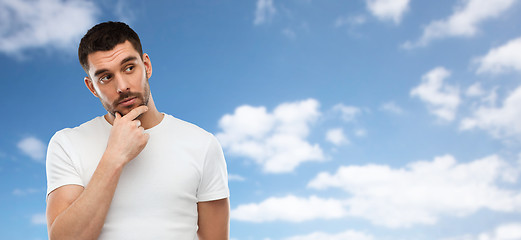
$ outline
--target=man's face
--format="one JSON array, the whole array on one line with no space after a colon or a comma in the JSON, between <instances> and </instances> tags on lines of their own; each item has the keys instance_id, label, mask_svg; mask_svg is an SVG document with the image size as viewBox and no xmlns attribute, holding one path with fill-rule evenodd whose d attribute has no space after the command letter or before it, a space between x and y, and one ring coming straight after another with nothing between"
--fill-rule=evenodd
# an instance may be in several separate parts
<instances>
[{"instance_id":1,"label":"man's face","mask_svg":"<svg viewBox=\"0 0 521 240\"><path fill-rule=\"evenodd\" d=\"M147 105L150 97L150 92L148 80L151 72L151 65L150 60L147 54L143 54L143 60L139 54L127 40L126 42L116 45L112 50L106 51L99 51L88 55L89 70L88 73L89 77L85 78L85 82L90 91L99 99L106 110L113 116L118 112L123 116L129 112L134 108L141 105Z\"/></svg>"}]
</instances>

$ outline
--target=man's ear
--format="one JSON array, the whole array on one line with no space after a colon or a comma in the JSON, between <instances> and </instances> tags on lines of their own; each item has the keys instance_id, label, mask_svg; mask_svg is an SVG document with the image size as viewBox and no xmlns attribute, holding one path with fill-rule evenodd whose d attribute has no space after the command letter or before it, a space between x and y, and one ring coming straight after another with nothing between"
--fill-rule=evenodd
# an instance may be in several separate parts
<instances>
[{"instance_id":1,"label":"man's ear","mask_svg":"<svg viewBox=\"0 0 521 240\"><path fill-rule=\"evenodd\" d=\"M92 81L89 77L85 77L84 80L86 86L95 97L99 98L99 97L93 85Z\"/></svg>"},{"instance_id":2,"label":"man's ear","mask_svg":"<svg viewBox=\"0 0 521 240\"><path fill-rule=\"evenodd\" d=\"M145 68L147 78L150 78L152 74L152 66L151 61L148 55L149 54L144 53L143 56L143 60Z\"/></svg>"}]
</instances>

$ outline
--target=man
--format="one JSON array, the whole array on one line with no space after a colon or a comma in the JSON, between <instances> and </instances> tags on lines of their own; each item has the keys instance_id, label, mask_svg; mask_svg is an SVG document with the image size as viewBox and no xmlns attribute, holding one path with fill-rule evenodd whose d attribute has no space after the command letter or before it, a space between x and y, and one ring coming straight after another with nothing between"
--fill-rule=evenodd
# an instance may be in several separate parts
<instances>
[{"instance_id":1,"label":"man","mask_svg":"<svg viewBox=\"0 0 521 240\"><path fill-rule=\"evenodd\" d=\"M229 195L226 166L220 145L214 136L196 126L160 112L155 107L148 81L152 73L151 57L143 53L138 35L126 24L118 22L106 22L93 26L81 40L78 52L80 62L87 75L84 80L87 87L101 102L107 111L106 115L95 118L75 128L61 130L54 135L49 144L47 156L47 219L49 238L54 239L191 239L228 239L229 219Z\"/></svg>"}]
</instances>

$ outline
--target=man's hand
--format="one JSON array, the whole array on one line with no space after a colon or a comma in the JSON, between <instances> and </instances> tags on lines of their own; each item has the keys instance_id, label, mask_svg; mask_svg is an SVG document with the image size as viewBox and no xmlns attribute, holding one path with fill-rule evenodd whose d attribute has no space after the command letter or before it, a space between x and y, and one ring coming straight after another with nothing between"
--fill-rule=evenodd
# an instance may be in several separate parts
<instances>
[{"instance_id":1,"label":"man's hand","mask_svg":"<svg viewBox=\"0 0 521 240\"><path fill-rule=\"evenodd\" d=\"M124 165L133 159L143 150L147 143L149 138L149 134L144 132L144 128L141 126L141 122L136 118L149 109L145 106L139 106L139 107L132 109L129 113L122 117L118 112L115 113L115 117L108 141L107 148L105 152L113 161L120 161L116 163Z\"/></svg>"}]
</instances>

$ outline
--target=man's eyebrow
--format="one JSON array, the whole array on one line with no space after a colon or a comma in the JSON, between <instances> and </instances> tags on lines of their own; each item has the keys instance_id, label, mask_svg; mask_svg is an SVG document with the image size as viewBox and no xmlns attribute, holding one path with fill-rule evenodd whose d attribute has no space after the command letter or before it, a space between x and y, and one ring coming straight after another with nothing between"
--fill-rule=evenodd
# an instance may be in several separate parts
<instances>
[{"instance_id":1,"label":"man's eyebrow","mask_svg":"<svg viewBox=\"0 0 521 240\"><path fill-rule=\"evenodd\" d=\"M102 74L103 73L108 71L108 69L99 69L101 70L97 70L94 74L94 76L97 76Z\"/></svg>"},{"instance_id":2,"label":"man's eyebrow","mask_svg":"<svg viewBox=\"0 0 521 240\"><path fill-rule=\"evenodd\" d=\"M121 61L120 65L122 65L126 63L126 62L133 61L137 59L138 58L134 56L130 56L126 58Z\"/></svg>"},{"instance_id":3,"label":"man's eyebrow","mask_svg":"<svg viewBox=\"0 0 521 240\"><path fill-rule=\"evenodd\" d=\"M133 61L137 59L138 58L134 56L130 56L126 58L121 61L120 65L122 65L126 63L126 62ZM103 73L108 71L108 69L99 69L101 70L97 70L94 74L94 76L97 76L102 74Z\"/></svg>"}]
</instances>

